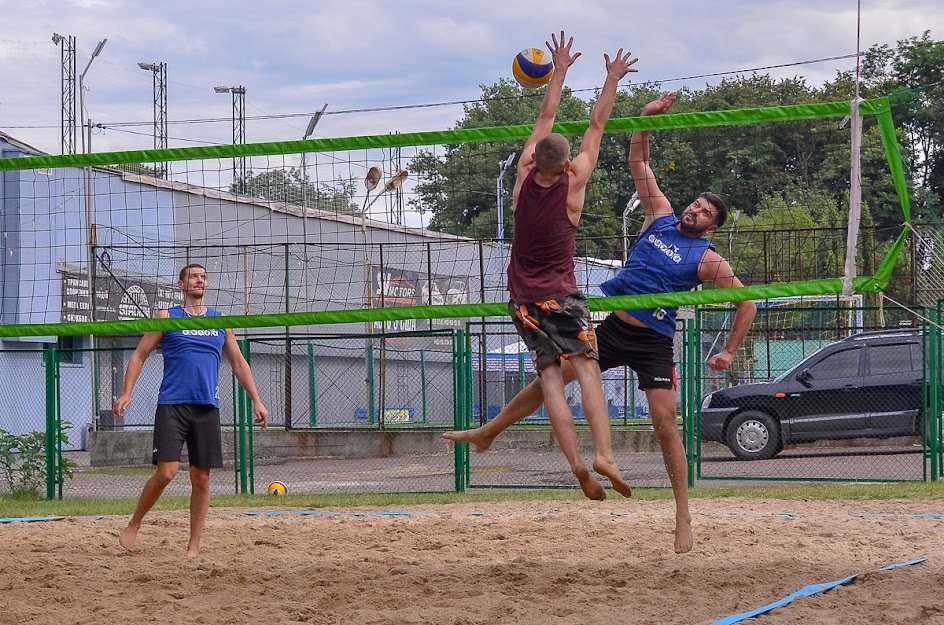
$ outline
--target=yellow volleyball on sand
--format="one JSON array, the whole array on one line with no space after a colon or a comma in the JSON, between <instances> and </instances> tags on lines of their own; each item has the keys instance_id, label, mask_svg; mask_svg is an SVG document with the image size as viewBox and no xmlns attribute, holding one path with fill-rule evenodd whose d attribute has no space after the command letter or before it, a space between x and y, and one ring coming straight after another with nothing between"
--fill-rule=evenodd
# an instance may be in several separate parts
<instances>
[{"instance_id":1,"label":"yellow volleyball on sand","mask_svg":"<svg viewBox=\"0 0 944 625\"><path fill-rule=\"evenodd\" d=\"M543 86L550 80L554 70L552 58L549 52L538 48L526 48L517 54L513 61L512 68L514 77L523 87L531 89Z\"/></svg>"},{"instance_id":2,"label":"yellow volleyball on sand","mask_svg":"<svg viewBox=\"0 0 944 625\"><path fill-rule=\"evenodd\" d=\"M269 495L282 496L287 495L287 489L284 483L280 481L273 481L268 487L267 491Z\"/></svg>"}]
</instances>

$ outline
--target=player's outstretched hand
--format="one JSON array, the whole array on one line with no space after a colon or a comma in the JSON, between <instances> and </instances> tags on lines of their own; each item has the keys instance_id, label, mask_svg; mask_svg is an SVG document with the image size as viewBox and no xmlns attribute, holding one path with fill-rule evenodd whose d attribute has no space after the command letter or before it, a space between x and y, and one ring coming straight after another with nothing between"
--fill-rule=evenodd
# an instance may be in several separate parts
<instances>
[{"instance_id":1,"label":"player's outstretched hand","mask_svg":"<svg viewBox=\"0 0 944 625\"><path fill-rule=\"evenodd\" d=\"M571 53L571 49L573 44L573 36L565 43L565 32L562 30L560 34L560 41L557 40L556 35L552 34L551 36L553 44L550 42L545 42L552 55L555 71L565 72L568 67L583 53L579 52Z\"/></svg>"},{"instance_id":2,"label":"player's outstretched hand","mask_svg":"<svg viewBox=\"0 0 944 625\"><path fill-rule=\"evenodd\" d=\"M674 104L677 98L677 93L666 93L646 105L641 114L642 116L663 114L668 112Z\"/></svg>"}]
</instances>

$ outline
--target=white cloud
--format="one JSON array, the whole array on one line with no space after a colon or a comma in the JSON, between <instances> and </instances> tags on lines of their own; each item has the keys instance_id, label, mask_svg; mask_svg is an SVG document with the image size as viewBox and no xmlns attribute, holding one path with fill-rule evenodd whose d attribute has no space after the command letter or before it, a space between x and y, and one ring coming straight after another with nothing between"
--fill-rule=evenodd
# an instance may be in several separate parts
<instances>
[{"instance_id":1,"label":"white cloud","mask_svg":"<svg viewBox=\"0 0 944 625\"><path fill-rule=\"evenodd\" d=\"M512 56L523 47L540 45L563 27L583 55L568 75L568 85L589 95L603 80L603 55L624 46L640 58L633 81L667 80L855 53L858 24L853 0L797 0L696 2L676 0L640 5L618 0L548 0L537 5L489 0L458 4L429 0L409 0L391 5L362 0L327 3L280 0L274 2L166 0L158 4L111 0L75 0L67 2L0 0L0 10L15 17L2 35L29 43L0 42L0 128L47 151L58 152L59 94L58 50L49 39L53 32L77 37L77 70L82 71L97 41L108 38L108 44L89 70L85 81L88 116L112 127L92 138L95 149L139 149L151 146L152 76L137 68L137 62L167 62L171 146L232 141L230 96L213 93L213 85L245 85L248 116L297 114L292 118L273 120L250 119L246 132L250 142L299 138L311 113L327 101L329 114L320 123L315 136L340 136L451 128L462 115L461 106L340 114L336 112L477 99L481 86L509 76ZM944 17L936 0L862 1L861 48L920 35L928 28L936 39L944 38ZM776 77L804 75L810 85L834 78L837 70L854 68L854 58L769 71ZM687 81L695 89L720 79L708 77ZM172 122L199 119L216 121L182 124ZM686 83L669 83L666 88L677 89ZM137 121L133 128L114 126Z\"/></svg>"}]
</instances>

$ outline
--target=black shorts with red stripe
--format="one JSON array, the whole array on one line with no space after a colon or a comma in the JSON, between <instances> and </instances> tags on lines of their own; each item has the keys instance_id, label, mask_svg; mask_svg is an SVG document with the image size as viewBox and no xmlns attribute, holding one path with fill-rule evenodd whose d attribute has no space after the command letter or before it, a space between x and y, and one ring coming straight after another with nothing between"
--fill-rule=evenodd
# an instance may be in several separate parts
<instances>
[{"instance_id":1,"label":"black shorts with red stripe","mask_svg":"<svg viewBox=\"0 0 944 625\"><path fill-rule=\"evenodd\" d=\"M598 326L596 332L600 350L599 361L601 371L621 366L627 366L636 373L639 389L677 389L676 366L674 360L674 343L673 339L651 329L628 324L611 312Z\"/></svg>"}]
</instances>

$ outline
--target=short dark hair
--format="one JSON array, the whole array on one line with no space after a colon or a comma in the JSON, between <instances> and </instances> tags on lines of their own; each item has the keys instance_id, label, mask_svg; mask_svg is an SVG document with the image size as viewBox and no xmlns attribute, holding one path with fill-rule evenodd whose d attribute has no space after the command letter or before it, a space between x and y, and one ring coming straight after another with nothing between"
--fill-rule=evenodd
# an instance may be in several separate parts
<instances>
[{"instance_id":1,"label":"short dark hair","mask_svg":"<svg viewBox=\"0 0 944 625\"><path fill-rule=\"evenodd\" d=\"M535 146L535 163L540 171L547 174L554 175L560 174L564 168L564 164L570 156L570 144L564 136L557 133L551 133L539 140Z\"/></svg>"},{"instance_id":2,"label":"short dark hair","mask_svg":"<svg viewBox=\"0 0 944 625\"><path fill-rule=\"evenodd\" d=\"M715 225L719 228L722 227L727 220L729 214L729 210L726 204L721 197L714 193L710 192L703 192L699 197L706 199L715 209L716 213Z\"/></svg>"},{"instance_id":3,"label":"short dark hair","mask_svg":"<svg viewBox=\"0 0 944 625\"><path fill-rule=\"evenodd\" d=\"M179 280L183 281L187 275L188 271L193 268L198 268L202 269L206 272L205 267L197 263L193 263L186 266L180 270L179 275Z\"/></svg>"}]
</instances>

